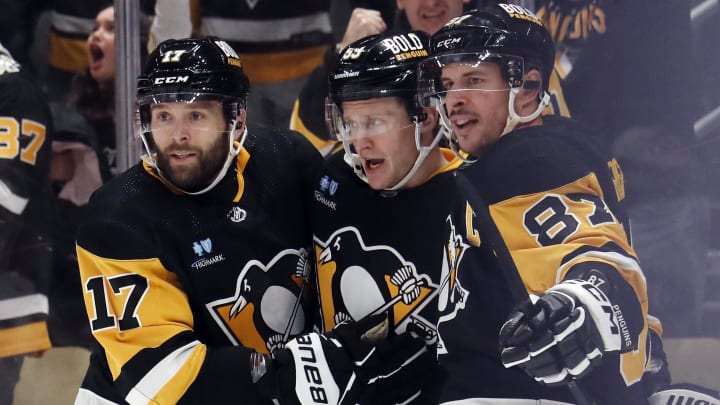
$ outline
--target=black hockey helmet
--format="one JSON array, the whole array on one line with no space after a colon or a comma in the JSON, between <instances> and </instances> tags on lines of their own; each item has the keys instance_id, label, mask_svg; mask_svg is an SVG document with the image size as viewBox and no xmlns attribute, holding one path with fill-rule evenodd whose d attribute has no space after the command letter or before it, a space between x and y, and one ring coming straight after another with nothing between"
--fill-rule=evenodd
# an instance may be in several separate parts
<instances>
[{"instance_id":1,"label":"black hockey helmet","mask_svg":"<svg viewBox=\"0 0 720 405\"><path fill-rule=\"evenodd\" d=\"M387 190L396 190L403 187L414 175L427 156L436 146L442 137L439 132L428 145L423 145L421 128L426 117L417 101L418 77L417 69L420 62L427 58L429 35L421 31L386 33L366 37L351 44L341 52L337 65L329 76L329 96L326 105L326 118L330 132L342 140L345 153L345 160L361 180L368 181L363 169L361 160L354 149L352 125L345 122L343 114L343 102L347 102L388 97L396 97L401 99L412 122L406 127L414 127L415 144L418 152L415 162L402 179ZM377 124L384 129L378 129L375 135L398 133L394 129Z\"/></svg>"},{"instance_id":2,"label":"black hockey helmet","mask_svg":"<svg viewBox=\"0 0 720 405\"><path fill-rule=\"evenodd\" d=\"M173 97L212 97L236 103L235 108L245 108L245 103L249 89L249 81L243 70L238 55L226 42L213 37L198 39L167 40L163 42L150 54L137 83L137 98L140 105L149 98L161 96ZM234 111L225 111L229 116Z\"/></svg>"},{"instance_id":3,"label":"black hockey helmet","mask_svg":"<svg viewBox=\"0 0 720 405\"><path fill-rule=\"evenodd\" d=\"M428 56L428 47L429 35L421 31L412 31L405 33L380 34L367 37L353 43L343 50L336 66L329 76L330 90L330 101L340 108L343 101L351 101L394 96L403 99L411 116L418 114L419 109L416 103L417 81L417 64Z\"/></svg>"},{"instance_id":4,"label":"black hockey helmet","mask_svg":"<svg viewBox=\"0 0 720 405\"><path fill-rule=\"evenodd\" d=\"M475 54L498 58L494 61L501 63L503 75L513 88L522 84L522 74L531 69L537 69L542 75L544 91L548 88L549 78L553 68L555 56L555 47L551 36L534 13L520 6L500 3L482 9L472 10L451 20L431 38L430 53L434 59L451 57L462 58Z\"/></svg>"},{"instance_id":5,"label":"black hockey helmet","mask_svg":"<svg viewBox=\"0 0 720 405\"><path fill-rule=\"evenodd\" d=\"M423 61L419 68L418 87L418 98L421 105L428 106L435 106L439 113L444 134L450 142L451 147L461 159L466 160L459 152L459 146L447 114L445 99L449 91L509 91L507 123L500 136L512 131L518 123L530 122L539 116L550 102L550 97L547 91L554 64L555 54L554 43L550 34L533 12L517 5L499 3L480 9L469 11L447 22L445 26L430 38L430 57ZM500 73L507 84L508 88L485 88L472 86L446 89L442 81L442 72L445 67L458 64L474 69L484 63L497 64L500 68ZM521 117L515 109L514 100L521 89L538 90L538 105L534 112ZM542 85L534 80L523 80L523 75L533 68L540 72Z\"/></svg>"},{"instance_id":6,"label":"black hockey helmet","mask_svg":"<svg viewBox=\"0 0 720 405\"><path fill-rule=\"evenodd\" d=\"M224 41L214 37L207 37L200 39L171 39L163 42L150 54L137 83L138 123L140 127L138 133L148 154L143 158L159 171L154 155L156 151L152 136L151 106L158 103L177 102L191 103L202 100L216 100L220 102L228 128L227 132L229 149L225 164L211 184L206 189L188 194L199 194L212 188L222 176L242 147L246 134L244 126L240 139L236 141L237 119L244 110L249 89L249 80L243 71L241 61L233 48Z\"/></svg>"}]
</instances>

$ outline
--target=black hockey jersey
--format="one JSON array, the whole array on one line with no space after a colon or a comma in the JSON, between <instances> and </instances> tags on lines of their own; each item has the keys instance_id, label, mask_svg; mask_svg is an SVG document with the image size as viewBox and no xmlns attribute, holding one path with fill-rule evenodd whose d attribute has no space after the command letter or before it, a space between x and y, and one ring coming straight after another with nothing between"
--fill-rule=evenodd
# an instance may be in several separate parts
<instances>
[{"instance_id":1,"label":"black hockey jersey","mask_svg":"<svg viewBox=\"0 0 720 405\"><path fill-rule=\"evenodd\" d=\"M322 158L299 134L252 127L235 165L213 190L195 197L171 191L148 166L138 164L111 181L94 194L90 203L91 218L79 230L77 245L84 297L92 331L101 348L95 352L76 404L90 404L99 396L120 403L260 403L250 379L249 354L254 350L265 354L297 334L308 332L313 311L306 300L309 248L311 237L307 211L311 185Z\"/></svg>"},{"instance_id":2,"label":"black hockey jersey","mask_svg":"<svg viewBox=\"0 0 720 405\"><path fill-rule=\"evenodd\" d=\"M31 78L20 71L20 67L0 44L0 132L0 358L47 350L50 344L46 322L49 310L47 291L51 277L52 246L50 242L49 209L52 195L49 183L49 171L52 129L50 113L42 91Z\"/></svg>"},{"instance_id":3,"label":"black hockey jersey","mask_svg":"<svg viewBox=\"0 0 720 405\"><path fill-rule=\"evenodd\" d=\"M374 190L356 176L352 169L343 161L343 151L329 157L314 190L313 215L314 250L317 263L317 288L320 305L319 328L326 332L342 321L359 320L371 314L387 312L397 332L412 331L433 344L436 340L437 305L435 299L439 290L440 269L447 265L446 242L447 229L453 226L448 217L454 200L454 170L462 163L448 150L442 150L449 162L423 184L417 187L391 192Z\"/></svg>"},{"instance_id":4,"label":"black hockey jersey","mask_svg":"<svg viewBox=\"0 0 720 405\"><path fill-rule=\"evenodd\" d=\"M587 377L593 383L589 390L600 403L644 403L639 381L646 365L647 301L644 276L625 234L624 194L623 177L619 164L579 125L560 117L545 117L545 125L518 129L504 136L477 162L458 170L458 177L467 179L474 191L460 190L468 199L457 206L454 217L459 226L453 238L458 254L451 272L443 275L439 304L439 361L450 373L444 392L444 401L465 400L472 398L527 398L574 402L567 388L544 388L516 366L507 370L502 366L498 345L499 331L515 304L502 271L514 271L503 267L484 241L493 240L480 218L485 203L519 271L528 293L541 293L565 279L577 278L591 269L603 274L611 290L606 292L622 310L615 308L615 316L623 341L622 355L604 355L602 366Z\"/></svg>"}]
</instances>

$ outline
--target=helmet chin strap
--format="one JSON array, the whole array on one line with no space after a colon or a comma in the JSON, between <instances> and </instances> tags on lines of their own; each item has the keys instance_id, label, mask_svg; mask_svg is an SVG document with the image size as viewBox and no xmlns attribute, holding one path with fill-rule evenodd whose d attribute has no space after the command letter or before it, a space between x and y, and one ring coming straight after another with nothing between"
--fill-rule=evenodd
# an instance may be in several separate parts
<instances>
[{"instance_id":1,"label":"helmet chin strap","mask_svg":"<svg viewBox=\"0 0 720 405\"><path fill-rule=\"evenodd\" d=\"M514 105L516 95L520 93L521 87L515 87L510 90L508 105L508 109L509 113L507 119L505 127L500 135L501 137L512 131L519 123L524 123L532 121L538 117L550 102L550 96L548 92L543 92L543 95L537 108L534 112L526 116L521 116L516 113Z\"/></svg>"},{"instance_id":2,"label":"helmet chin strap","mask_svg":"<svg viewBox=\"0 0 720 405\"><path fill-rule=\"evenodd\" d=\"M217 185L224 176L237 155L241 150L247 135L247 126L244 127L243 133L236 144L234 140L234 136L236 129L237 120L233 119L230 123L231 129L228 136L229 141L228 152L226 159L221 169L220 169L211 183L200 191L192 192L181 188L176 185L165 176L158 166L155 157L151 153L144 134L141 138L147 152L147 154L142 156L143 160L148 162L157 172L160 177L168 183L172 185L178 190L185 194L192 195L198 195L206 193Z\"/></svg>"},{"instance_id":3,"label":"helmet chin strap","mask_svg":"<svg viewBox=\"0 0 720 405\"><path fill-rule=\"evenodd\" d=\"M358 154L353 152L351 148L351 142L344 137L342 141L344 150L344 160L353 170L358 177L365 182L368 183L368 179L364 171L362 166L362 162Z\"/></svg>"},{"instance_id":4,"label":"helmet chin strap","mask_svg":"<svg viewBox=\"0 0 720 405\"><path fill-rule=\"evenodd\" d=\"M396 191L403 187L415 174L433 148L435 148L443 135L442 130L439 130L432 142L429 146L422 146L421 141L421 130L423 125L418 116L414 116L413 120L415 124L415 145L419 153L413 165L403 178L392 187L383 189L386 191ZM356 175L365 182L368 183L368 179L363 169L362 162L357 153L353 153L349 141L343 140L343 146L345 151L344 160L348 165L352 167Z\"/></svg>"},{"instance_id":5,"label":"helmet chin strap","mask_svg":"<svg viewBox=\"0 0 720 405\"><path fill-rule=\"evenodd\" d=\"M439 142L442 136L441 131L438 131L430 145L425 147L421 143L421 139L422 135L421 131L423 124L417 115L413 119L415 123L415 140L416 148L419 153L413 165L406 175L395 185L392 187L384 190L394 191L403 187L415 174L433 148L435 148Z\"/></svg>"}]
</instances>

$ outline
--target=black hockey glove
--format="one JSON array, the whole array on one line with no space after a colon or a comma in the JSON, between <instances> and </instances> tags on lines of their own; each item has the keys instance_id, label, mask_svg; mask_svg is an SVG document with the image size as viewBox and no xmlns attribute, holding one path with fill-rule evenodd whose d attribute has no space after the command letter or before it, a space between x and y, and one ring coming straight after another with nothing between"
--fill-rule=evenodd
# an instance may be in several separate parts
<instances>
[{"instance_id":1,"label":"black hockey glove","mask_svg":"<svg viewBox=\"0 0 720 405\"><path fill-rule=\"evenodd\" d=\"M397 376L405 377L414 373L421 382L432 369L435 359L427 350L423 341L406 334L388 337L388 322L385 315L377 315L356 323L339 324L333 331L325 334L311 333L294 338L282 349L276 349L271 357L259 355L253 357L252 377L264 397L278 401L281 405L292 404L373 404L394 403L407 399L409 391L413 393L418 391L418 387L386 384Z\"/></svg>"},{"instance_id":2,"label":"black hockey glove","mask_svg":"<svg viewBox=\"0 0 720 405\"><path fill-rule=\"evenodd\" d=\"M500 331L501 361L506 368L518 366L538 381L547 385L560 385L572 378L584 376L592 367L598 364L604 352L619 351L621 343L620 335L614 318L612 305L605 294L591 283L580 280L568 280L554 286L541 295L531 297L512 312Z\"/></svg>"}]
</instances>

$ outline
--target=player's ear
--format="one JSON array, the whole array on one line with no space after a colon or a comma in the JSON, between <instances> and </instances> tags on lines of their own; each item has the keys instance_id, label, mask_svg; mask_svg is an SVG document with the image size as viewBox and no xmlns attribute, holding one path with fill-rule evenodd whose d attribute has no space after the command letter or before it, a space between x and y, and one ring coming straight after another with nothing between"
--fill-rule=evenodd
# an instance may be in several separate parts
<instances>
[{"instance_id":1,"label":"player's ear","mask_svg":"<svg viewBox=\"0 0 720 405\"><path fill-rule=\"evenodd\" d=\"M240 134L244 131L247 117L247 114L245 109L241 109L238 113L236 117L235 131Z\"/></svg>"},{"instance_id":2,"label":"player's ear","mask_svg":"<svg viewBox=\"0 0 720 405\"><path fill-rule=\"evenodd\" d=\"M432 141L437 133L438 129L439 121L439 114L435 108L422 108L420 115L422 126L422 145L429 145Z\"/></svg>"},{"instance_id":3,"label":"player's ear","mask_svg":"<svg viewBox=\"0 0 720 405\"><path fill-rule=\"evenodd\" d=\"M439 118L439 114L437 110L433 107L426 107L421 110L424 119L422 120L423 126L434 128L437 126Z\"/></svg>"},{"instance_id":4,"label":"player's ear","mask_svg":"<svg viewBox=\"0 0 720 405\"><path fill-rule=\"evenodd\" d=\"M537 104L539 101L539 96L542 91L542 77L540 71L536 69L532 69L524 75L522 89L516 97L516 111L520 112L525 111L533 111L537 108Z\"/></svg>"}]
</instances>

